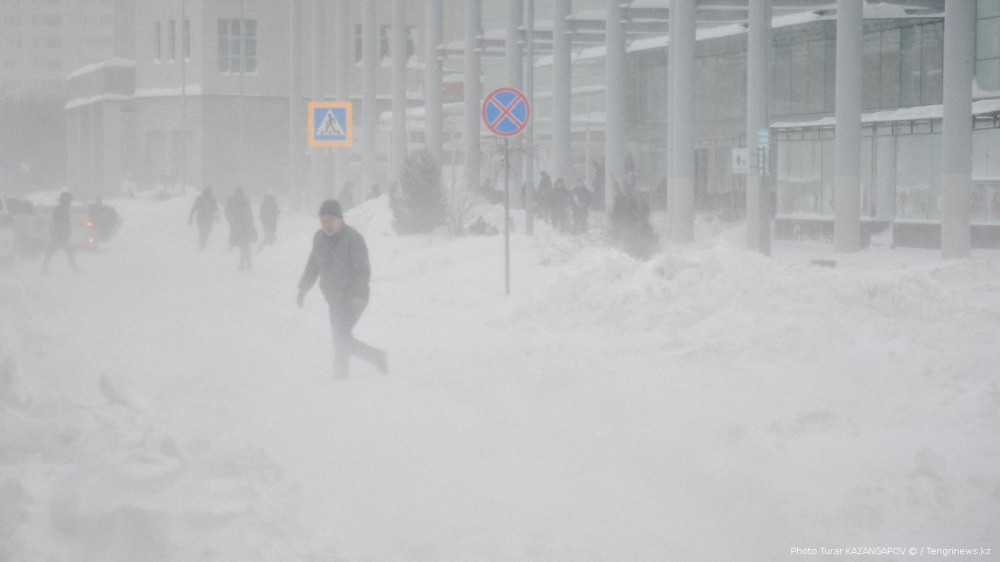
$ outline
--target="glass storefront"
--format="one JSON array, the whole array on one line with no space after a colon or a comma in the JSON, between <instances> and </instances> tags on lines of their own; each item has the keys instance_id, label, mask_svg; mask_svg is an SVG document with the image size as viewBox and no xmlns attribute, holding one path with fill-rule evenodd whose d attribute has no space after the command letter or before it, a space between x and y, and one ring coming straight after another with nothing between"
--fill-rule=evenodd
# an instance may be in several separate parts
<instances>
[{"instance_id":1,"label":"glass storefront","mask_svg":"<svg viewBox=\"0 0 1000 562\"><path fill-rule=\"evenodd\" d=\"M942 136L940 120L908 122L887 122L865 125L862 138L861 201L862 217L876 220L937 221L941 219ZM818 128L776 132L778 168L777 172L778 216L785 218L832 218L835 180L833 128ZM1000 120L993 118L979 119L986 124L973 132L972 204L972 223L1000 224Z\"/></svg>"}]
</instances>

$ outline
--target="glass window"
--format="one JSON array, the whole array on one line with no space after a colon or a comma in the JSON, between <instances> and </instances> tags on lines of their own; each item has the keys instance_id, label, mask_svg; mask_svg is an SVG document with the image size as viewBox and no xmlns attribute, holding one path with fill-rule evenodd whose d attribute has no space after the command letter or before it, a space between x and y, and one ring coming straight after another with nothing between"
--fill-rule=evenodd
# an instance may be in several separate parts
<instances>
[{"instance_id":1,"label":"glass window","mask_svg":"<svg viewBox=\"0 0 1000 562\"><path fill-rule=\"evenodd\" d=\"M976 67L975 72L977 84L982 91L1000 91L1000 16L980 19L977 23ZM981 3L980 8L980 16L982 17L984 9ZM1000 7L1000 0L995 3Z\"/></svg>"},{"instance_id":2,"label":"glass window","mask_svg":"<svg viewBox=\"0 0 1000 562\"><path fill-rule=\"evenodd\" d=\"M978 17L982 18L993 17L1000 17L1000 0L979 0L978 7Z\"/></svg>"},{"instance_id":3,"label":"glass window","mask_svg":"<svg viewBox=\"0 0 1000 562\"><path fill-rule=\"evenodd\" d=\"M898 181L897 191L898 195L897 216L901 218L920 219L939 219L939 196L941 169L941 134L914 134L897 137L897 162L896 169Z\"/></svg>"},{"instance_id":4,"label":"glass window","mask_svg":"<svg viewBox=\"0 0 1000 562\"><path fill-rule=\"evenodd\" d=\"M798 43L790 46L791 66L791 76L795 78L791 80L790 89L790 111L794 114L799 114L807 112L808 85L809 65L809 52L807 43Z\"/></svg>"},{"instance_id":5,"label":"glass window","mask_svg":"<svg viewBox=\"0 0 1000 562\"><path fill-rule=\"evenodd\" d=\"M973 134L973 164L972 175L975 180L991 180L1000 181L1000 128L975 130Z\"/></svg>"},{"instance_id":6,"label":"glass window","mask_svg":"<svg viewBox=\"0 0 1000 562\"><path fill-rule=\"evenodd\" d=\"M1000 59L993 59L989 60L979 60L976 64L976 82L981 90L990 91L1000 91Z\"/></svg>"},{"instance_id":7,"label":"glass window","mask_svg":"<svg viewBox=\"0 0 1000 562\"><path fill-rule=\"evenodd\" d=\"M976 56L981 59L996 58L1000 57L1000 17L995 18L981 19L977 21L976 44Z\"/></svg>"},{"instance_id":8,"label":"glass window","mask_svg":"<svg viewBox=\"0 0 1000 562\"><path fill-rule=\"evenodd\" d=\"M941 104L943 99L943 23L924 25L921 34L922 39L921 58L921 105Z\"/></svg>"},{"instance_id":9,"label":"glass window","mask_svg":"<svg viewBox=\"0 0 1000 562\"><path fill-rule=\"evenodd\" d=\"M899 90L900 46L900 32L897 28L881 32L881 45L880 62L881 66L880 79L880 95L879 108L898 108L900 94Z\"/></svg>"},{"instance_id":10,"label":"glass window","mask_svg":"<svg viewBox=\"0 0 1000 562\"><path fill-rule=\"evenodd\" d=\"M355 58L354 56L355 63L361 62L363 58L363 39L362 24L356 24L355 27Z\"/></svg>"},{"instance_id":11,"label":"glass window","mask_svg":"<svg viewBox=\"0 0 1000 562\"><path fill-rule=\"evenodd\" d=\"M157 61L161 60L162 56L162 26L161 22L157 21L154 24L154 32L153 36L154 40L154 59Z\"/></svg>"},{"instance_id":12,"label":"glass window","mask_svg":"<svg viewBox=\"0 0 1000 562\"><path fill-rule=\"evenodd\" d=\"M168 38L167 36L169 60L173 61L176 57L176 21L170 20L168 23Z\"/></svg>"},{"instance_id":13,"label":"glass window","mask_svg":"<svg viewBox=\"0 0 1000 562\"><path fill-rule=\"evenodd\" d=\"M824 145L827 141L815 140L796 140L778 143L778 213L786 215L798 214L813 215L823 214L824 204L823 173Z\"/></svg>"},{"instance_id":14,"label":"glass window","mask_svg":"<svg viewBox=\"0 0 1000 562\"><path fill-rule=\"evenodd\" d=\"M920 62L920 26L909 26L900 29L900 69L899 73L900 91L900 107L906 107L920 105L920 77L921 73Z\"/></svg>"},{"instance_id":15,"label":"glass window","mask_svg":"<svg viewBox=\"0 0 1000 562\"><path fill-rule=\"evenodd\" d=\"M790 46L786 45L775 48L774 69L774 91L772 96L773 110L776 115L787 115L791 113L790 108L792 76L791 69L791 65L792 59Z\"/></svg>"},{"instance_id":16,"label":"glass window","mask_svg":"<svg viewBox=\"0 0 1000 562\"><path fill-rule=\"evenodd\" d=\"M826 88L825 60L826 56L826 48L825 41L813 41L808 44L808 54L809 64L806 77L808 85L806 103L806 110L810 113L824 113L824 92Z\"/></svg>"},{"instance_id":17,"label":"glass window","mask_svg":"<svg viewBox=\"0 0 1000 562\"><path fill-rule=\"evenodd\" d=\"M873 217L889 221L895 217L896 207L896 138L892 136L877 136L875 142L875 153L873 157L873 183L876 193L874 202Z\"/></svg>"},{"instance_id":18,"label":"glass window","mask_svg":"<svg viewBox=\"0 0 1000 562\"><path fill-rule=\"evenodd\" d=\"M873 110L879 108L881 99L881 33L865 33L862 41L863 73L863 110Z\"/></svg>"},{"instance_id":19,"label":"glass window","mask_svg":"<svg viewBox=\"0 0 1000 562\"><path fill-rule=\"evenodd\" d=\"M221 19L218 22L219 39L218 43L219 49L219 73L257 72L257 20Z\"/></svg>"}]
</instances>

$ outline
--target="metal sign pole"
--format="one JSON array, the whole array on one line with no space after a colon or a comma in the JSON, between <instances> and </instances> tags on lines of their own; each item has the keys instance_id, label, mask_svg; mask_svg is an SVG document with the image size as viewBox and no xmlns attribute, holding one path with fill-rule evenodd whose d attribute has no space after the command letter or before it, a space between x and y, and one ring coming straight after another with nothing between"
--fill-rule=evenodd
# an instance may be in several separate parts
<instances>
[{"instance_id":1,"label":"metal sign pole","mask_svg":"<svg viewBox=\"0 0 1000 562\"><path fill-rule=\"evenodd\" d=\"M510 173L509 152L509 139L504 136L505 186L505 287L506 295L510 296L510 198L509 177Z\"/></svg>"},{"instance_id":2,"label":"metal sign pole","mask_svg":"<svg viewBox=\"0 0 1000 562\"><path fill-rule=\"evenodd\" d=\"M495 134L504 137L504 215L505 223L504 228L505 250L505 292L509 297L510 291L510 186L509 137L520 133L530 121L530 105L523 93L513 88L499 88L491 93L483 102L482 111L482 118L488 129Z\"/></svg>"}]
</instances>

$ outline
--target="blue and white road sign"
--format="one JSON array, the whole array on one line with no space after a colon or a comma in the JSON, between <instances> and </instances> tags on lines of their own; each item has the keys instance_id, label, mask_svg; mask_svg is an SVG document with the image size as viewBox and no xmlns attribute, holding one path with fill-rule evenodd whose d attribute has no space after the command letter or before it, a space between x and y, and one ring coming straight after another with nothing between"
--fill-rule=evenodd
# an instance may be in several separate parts
<instances>
[{"instance_id":1,"label":"blue and white road sign","mask_svg":"<svg viewBox=\"0 0 1000 562\"><path fill-rule=\"evenodd\" d=\"M353 141L352 106L351 102L308 102L309 128L309 146L350 146Z\"/></svg>"},{"instance_id":2,"label":"blue and white road sign","mask_svg":"<svg viewBox=\"0 0 1000 562\"><path fill-rule=\"evenodd\" d=\"M485 98L482 108L483 120L489 130L495 134L502 136L512 136L521 132L526 126L530 118L530 104L523 93L513 88L506 87L495 90Z\"/></svg>"}]
</instances>

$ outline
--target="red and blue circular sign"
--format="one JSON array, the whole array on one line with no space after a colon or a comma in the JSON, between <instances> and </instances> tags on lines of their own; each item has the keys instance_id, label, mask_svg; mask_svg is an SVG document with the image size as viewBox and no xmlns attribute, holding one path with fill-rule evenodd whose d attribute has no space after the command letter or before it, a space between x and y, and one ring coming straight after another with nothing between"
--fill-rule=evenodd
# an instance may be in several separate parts
<instances>
[{"instance_id":1,"label":"red and blue circular sign","mask_svg":"<svg viewBox=\"0 0 1000 562\"><path fill-rule=\"evenodd\" d=\"M512 136L521 132L526 126L530 118L530 105L524 94L515 88L503 87L493 91L485 98L482 108L483 120L489 130L499 136Z\"/></svg>"}]
</instances>

